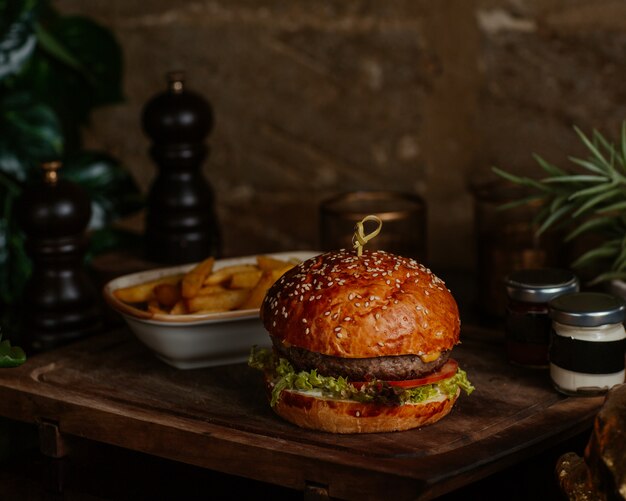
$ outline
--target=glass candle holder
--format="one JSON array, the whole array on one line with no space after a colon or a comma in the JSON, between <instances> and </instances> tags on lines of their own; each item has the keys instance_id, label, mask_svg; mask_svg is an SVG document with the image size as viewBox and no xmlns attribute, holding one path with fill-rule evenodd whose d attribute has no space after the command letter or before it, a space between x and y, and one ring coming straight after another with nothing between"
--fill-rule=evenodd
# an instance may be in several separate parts
<instances>
[{"instance_id":1,"label":"glass candle holder","mask_svg":"<svg viewBox=\"0 0 626 501\"><path fill-rule=\"evenodd\" d=\"M505 277L513 271L522 269L552 267L559 267L559 241L553 233L537 236L537 225L532 222L541 207L540 202L508 209L500 209L506 203L521 199L528 194L524 188L498 181L491 181L472 186L472 192L474 200L474 219L477 257L478 295L478 306L481 313L491 317L504 317L507 300L504 284Z\"/></svg>"},{"instance_id":2,"label":"glass candle holder","mask_svg":"<svg viewBox=\"0 0 626 501\"><path fill-rule=\"evenodd\" d=\"M383 228L379 235L366 244L369 250L382 250L406 257L411 257L423 263L427 260L427 231L426 204L418 195L394 191L355 191L343 193L323 201L320 206L320 248L325 251L351 247L355 224L368 215L375 215L383 221Z\"/></svg>"}]
</instances>

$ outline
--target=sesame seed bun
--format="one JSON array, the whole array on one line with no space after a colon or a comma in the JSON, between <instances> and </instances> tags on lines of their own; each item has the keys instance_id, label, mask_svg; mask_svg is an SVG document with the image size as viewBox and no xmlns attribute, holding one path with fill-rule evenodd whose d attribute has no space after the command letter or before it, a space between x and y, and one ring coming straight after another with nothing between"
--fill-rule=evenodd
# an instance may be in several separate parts
<instances>
[{"instance_id":1,"label":"sesame seed bun","mask_svg":"<svg viewBox=\"0 0 626 501\"><path fill-rule=\"evenodd\" d=\"M261 312L263 323L273 340L289 347L294 346L333 357L358 358L405 355L424 355L451 350L459 341L460 319L457 304L443 282L428 269L414 260L381 251L365 252L359 258L354 251L342 251L323 254L305 261L288 272L276 282L266 295Z\"/></svg>"}]
</instances>

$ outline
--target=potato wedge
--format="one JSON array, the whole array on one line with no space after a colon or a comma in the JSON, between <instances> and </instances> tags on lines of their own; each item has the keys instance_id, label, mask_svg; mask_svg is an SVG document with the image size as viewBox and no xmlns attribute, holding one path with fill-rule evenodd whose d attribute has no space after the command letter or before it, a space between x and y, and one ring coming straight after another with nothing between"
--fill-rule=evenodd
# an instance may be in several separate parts
<instances>
[{"instance_id":1,"label":"potato wedge","mask_svg":"<svg viewBox=\"0 0 626 501\"><path fill-rule=\"evenodd\" d=\"M169 314L174 315L183 315L188 313L186 305L184 300L181 299L173 306L169 313Z\"/></svg>"},{"instance_id":2,"label":"potato wedge","mask_svg":"<svg viewBox=\"0 0 626 501\"><path fill-rule=\"evenodd\" d=\"M240 309L255 309L260 307L267 291L275 281L272 270L268 271L265 271L256 285L251 291L247 299L240 305Z\"/></svg>"},{"instance_id":3,"label":"potato wedge","mask_svg":"<svg viewBox=\"0 0 626 501\"><path fill-rule=\"evenodd\" d=\"M197 296L205 296L225 291L227 289L221 285L217 284L212 284L214 285L206 285L204 286L198 291Z\"/></svg>"},{"instance_id":4,"label":"potato wedge","mask_svg":"<svg viewBox=\"0 0 626 501\"><path fill-rule=\"evenodd\" d=\"M233 274L230 280L229 287L232 289L243 289L245 288L250 289L254 287L258 282L264 272L256 268L249 271L244 271L237 273Z\"/></svg>"},{"instance_id":5,"label":"potato wedge","mask_svg":"<svg viewBox=\"0 0 626 501\"><path fill-rule=\"evenodd\" d=\"M209 257L197 265L184 276L182 283L182 296L185 298L189 298L194 297L202 286L207 276L211 273L215 260L213 257Z\"/></svg>"},{"instance_id":6,"label":"potato wedge","mask_svg":"<svg viewBox=\"0 0 626 501\"><path fill-rule=\"evenodd\" d=\"M288 271L293 268L294 265L288 264L282 268L278 268L271 270L272 276L274 280L274 282L277 280Z\"/></svg>"},{"instance_id":7,"label":"potato wedge","mask_svg":"<svg viewBox=\"0 0 626 501\"><path fill-rule=\"evenodd\" d=\"M290 268L294 266L294 264L268 256L264 255L260 255L256 257L258 268L264 271L267 271L284 268L286 265Z\"/></svg>"},{"instance_id":8,"label":"potato wedge","mask_svg":"<svg viewBox=\"0 0 626 501\"><path fill-rule=\"evenodd\" d=\"M235 289L233 290L227 290L204 296L197 296L186 300L186 304L187 308L190 313L207 312L222 312L235 309L245 302L251 291L244 289Z\"/></svg>"},{"instance_id":9,"label":"potato wedge","mask_svg":"<svg viewBox=\"0 0 626 501\"><path fill-rule=\"evenodd\" d=\"M177 284L183 276L182 274L177 274L175 275L167 276L144 283L115 290L112 294L119 300L128 303L139 303L148 301L154 297L154 288L161 284Z\"/></svg>"},{"instance_id":10,"label":"potato wedge","mask_svg":"<svg viewBox=\"0 0 626 501\"><path fill-rule=\"evenodd\" d=\"M148 311L154 313L163 314L167 314L167 311L164 310L156 299L153 299L148 301L147 308Z\"/></svg>"},{"instance_id":11,"label":"potato wedge","mask_svg":"<svg viewBox=\"0 0 626 501\"><path fill-rule=\"evenodd\" d=\"M153 292L154 292L154 296L160 305L168 309L172 308L181 298L181 294L180 289L177 284L170 284L166 283L164 284L160 284L154 287Z\"/></svg>"},{"instance_id":12,"label":"potato wedge","mask_svg":"<svg viewBox=\"0 0 626 501\"><path fill-rule=\"evenodd\" d=\"M244 272L257 270L256 265L246 264L240 265L234 265L225 267L217 270L206 278L203 285L212 285L224 283L228 282L232 277L235 274Z\"/></svg>"}]
</instances>

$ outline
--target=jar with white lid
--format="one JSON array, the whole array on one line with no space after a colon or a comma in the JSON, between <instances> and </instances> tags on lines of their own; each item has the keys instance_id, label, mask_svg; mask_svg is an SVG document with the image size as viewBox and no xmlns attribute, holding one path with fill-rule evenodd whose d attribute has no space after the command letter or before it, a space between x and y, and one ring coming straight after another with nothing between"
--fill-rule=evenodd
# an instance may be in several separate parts
<instances>
[{"instance_id":1,"label":"jar with white lid","mask_svg":"<svg viewBox=\"0 0 626 501\"><path fill-rule=\"evenodd\" d=\"M626 333L623 325L626 309L624 301L609 294L590 292L578 292L557 297L549 302L549 314L552 321L552 331L549 355L550 363L550 375L555 388L561 392L570 395L595 395L604 393L614 386L624 382L625 371Z\"/></svg>"}]
</instances>

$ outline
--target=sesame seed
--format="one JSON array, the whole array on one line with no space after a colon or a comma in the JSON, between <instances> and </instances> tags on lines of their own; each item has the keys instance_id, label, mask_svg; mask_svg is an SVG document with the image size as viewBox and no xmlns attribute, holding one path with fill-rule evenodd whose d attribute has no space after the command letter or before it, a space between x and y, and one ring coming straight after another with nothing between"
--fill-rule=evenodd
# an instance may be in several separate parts
<instances>
[{"instance_id":1,"label":"sesame seed","mask_svg":"<svg viewBox=\"0 0 626 501\"><path fill-rule=\"evenodd\" d=\"M354 293L350 293L348 297L348 298L350 301L354 299L355 295Z\"/></svg>"},{"instance_id":2,"label":"sesame seed","mask_svg":"<svg viewBox=\"0 0 626 501\"><path fill-rule=\"evenodd\" d=\"M360 411L357 410L355 414L356 417L360 417L361 414Z\"/></svg>"},{"instance_id":3,"label":"sesame seed","mask_svg":"<svg viewBox=\"0 0 626 501\"><path fill-rule=\"evenodd\" d=\"M384 347L385 345L385 343L381 341L379 341L378 344L379 346Z\"/></svg>"},{"instance_id":4,"label":"sesame seed","mask_svg":"<svg viewBox=\"0 0 626 501\"><path fill-rule=\"evenodd\" d=\"M337 332L336 336L337 338L341 338L342 336L341 332Z\"/></svg>"},{"instance_id":5,"label":"sesame seed","mask_svg":"<svg viewBox=\"0 0 626 501\"><path fill-rule=\"evenodd\" d=\"M375 296L370 296L369 299L371 301L375 300Z\"/></svg>"},{"instance_id":6,"label":"sesame seed","mask_svg":"<svg viewBox=\"0 0 626 501\"><path fill-rule=\"evenodd\" d=\"M310 332L310 328L307 327L305 331L305 334L309 334Z\"/></svg>"},{"instance_id":7,"label":"sesame seed","mask_svg":"<svg viewBox=\"0 0 626 501\"><path fill-rule=\"evenodd\" d=\"M323 314L326 316L330 315L330 311L327 311Z\"/></svg>"},{"instance_id":8,"label":"sesame seed","mask_svg":"<svg viewBox=\"0 0 626 501\"><path fill-rule=\"evenodd\" d=\"M302 318L302 323L306 323L305 324L307 323L307 319L306 318Z\"/></svg>"},{"instance_id":9,"label":"sesame seed","mask_svg":"<svg viewBox=\"0 0 626 501\"><path fill-rule=\"evenodd\" d=\"M338 317L338 313L335 313L332 318L334 320L336 320Z\"/></svg>"},{"instance_id":10,"label":"sesame seed","mask_svg":"<svg viewBox=\"0 0 626 501\"><path fill-rule=\"evenodd\" d=\"M369 301L367 301L366 300L365 305L366 308L369 307Z\"/></svg>"},{"instance_id":11,"label":"sesame seed","mask_svg":"<svg viewBox=\"0 0 626 501\"><path fill-rule=\"evenodd\" d=\"M348 316L344 318L344 321L348 322L351 321L351 317L348 317Z\"/></svg>"},{"instance_id":12,"label":"sesame seed","mask_svg":"<svg viewBox=\"0 0 626 501\"><path fill-rule=\"evenodd\" d=\"M356 302L355 305L356 307L360 307L361 305L361 303L360 302Z\"/></svg>"},{"instance_id":13,"label":"sesame seed","mask_svg":"<svg viewBox=\"0 0 626 501\"><path fill-rule=\"evenodd\" d=\"M340 332L341 331L341 327L337 327L333 330L336 332Z\"/></svg>"},{"instance_id":14,"label":"sesame seed","mask_svg":"<svg viewBox=\"0 0 626 501\"><path fill-rule=\"evenodd\" d=\"M380 319L380 315L381 317L380 313L376 313L375 316L376 319Z\"/></svg>"}]
</instances>

